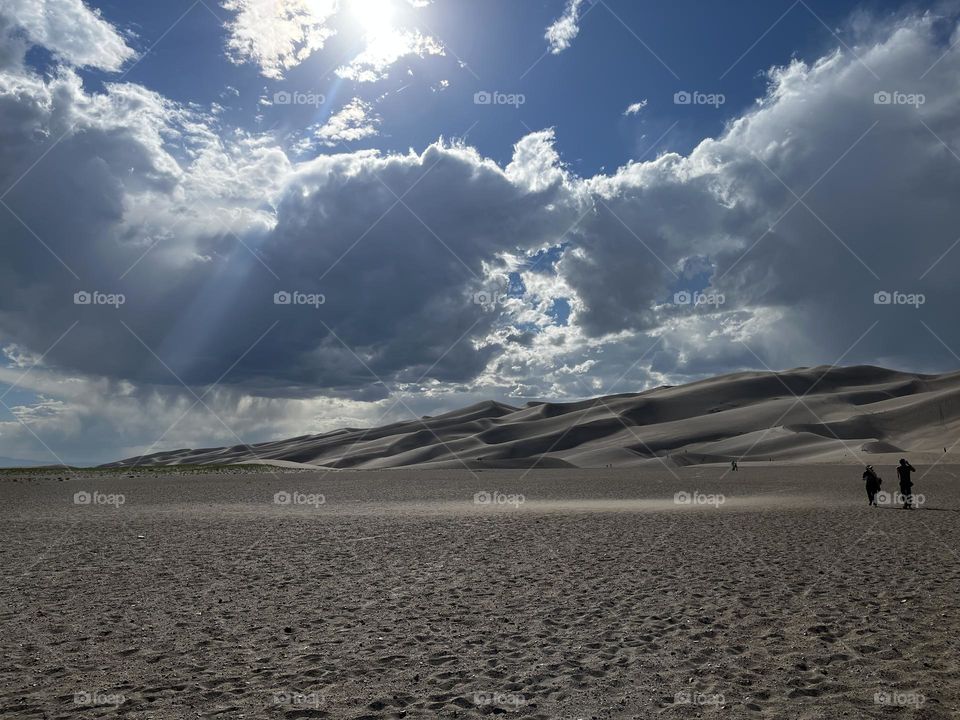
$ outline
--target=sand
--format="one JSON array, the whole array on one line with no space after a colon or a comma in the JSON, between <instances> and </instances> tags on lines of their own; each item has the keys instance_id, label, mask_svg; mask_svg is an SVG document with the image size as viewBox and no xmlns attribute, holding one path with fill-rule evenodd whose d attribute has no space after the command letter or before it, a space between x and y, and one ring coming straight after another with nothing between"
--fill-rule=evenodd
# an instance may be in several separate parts
<instances>
[{"instance_id":1,"label":"sand","mask_svg":"<svg viewBox=\"0 0 960 720\"><path fill-rule=\"evenodd\" d=\"M736 475L719 466L653 470L419 471L126 475L88 473L80 479L4 474L0 479L2 544L0 718L467 718L497 715L528 718L953 718L960 714L960 561L960 467L939 465L916 485L925 498L919 511L868 507L855 468L746 465ZM75 492L95 492L89 504L74 504ZM675 493L689 493L690 503L675 503ZM893 468L879 468L890 488Z\"/></svg>"},{"instance_id":2,"label":"sand","mask_svg":"<svg viewBox=\"0 0 960 720\"><path fill-rule=\"evenodd\" d=\"M925 462L960 462L960 373L925 375L867 366L841 367L826 366L777 372L742 372L680 386L590 399L572 403L530 402L524 408L488 401L439 415L365 429L345 428L328 433L232 447L170 450L111 463L122 466L257 462L279 462L288 466L375 469L404 467L431 469L528 469L687 466L738 459L829 464L883 462L891 455L922 454Z\"/></svg>"}]
</instances>

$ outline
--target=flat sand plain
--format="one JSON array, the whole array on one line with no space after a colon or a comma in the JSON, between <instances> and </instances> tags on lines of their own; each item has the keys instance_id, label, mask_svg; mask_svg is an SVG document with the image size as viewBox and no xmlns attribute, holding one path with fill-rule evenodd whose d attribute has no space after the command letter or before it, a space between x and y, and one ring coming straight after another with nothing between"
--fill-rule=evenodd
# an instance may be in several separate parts
<instances>
[{"instance_id":1,"label":"flat sand plain","mask_svg":"<svg viewBox=\"0 0 960 720\"><path fill-rule=\"evenodd\" d=\"M0 478L0 649L0 718L469 718L491 716L534 718L955 718L960 709L960 467L917 467L921 509L868 508L857 467L748 464L735 474L720 466L618 470L283 472L186 475L149 471L55 475L4 473ZM893 467L880 466L887 490L894 490Z\"/></svg>"}]
</instances>

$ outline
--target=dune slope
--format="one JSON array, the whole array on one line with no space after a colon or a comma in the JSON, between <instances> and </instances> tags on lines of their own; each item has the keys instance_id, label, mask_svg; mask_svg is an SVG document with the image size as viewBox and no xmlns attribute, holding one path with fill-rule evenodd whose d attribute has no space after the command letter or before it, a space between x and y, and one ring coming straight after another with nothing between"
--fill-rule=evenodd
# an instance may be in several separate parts
<instances>
[{"instance_id":1,"label":"dune slope","mask_svg":"<svg viewBox=\"0 0 960 720\"><path fill-rule=\"evenodd\" d=\"M749 372L727 375L675 387L662 387L637 394L620 394L571 403L535 402L520 408L494 402L483 402L445 414L366 429L349 429L251 445L170 451L118 461L107 466L203 464L269 461L335 468L370 469L402 467L543 468L620 466L653 463L681 466L737 459L809 462L868 461L871 456L893 453L942 453L960 437L960 372L941 375L917 375L870 366L838 367L827 366L778 372Z\"/></svg>"}]
</instances>

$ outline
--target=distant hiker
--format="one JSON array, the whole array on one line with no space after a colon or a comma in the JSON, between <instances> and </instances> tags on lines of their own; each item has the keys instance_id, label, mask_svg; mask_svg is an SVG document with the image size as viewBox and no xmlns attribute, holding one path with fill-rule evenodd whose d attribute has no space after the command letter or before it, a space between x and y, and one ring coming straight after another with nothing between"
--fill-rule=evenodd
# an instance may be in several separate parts
<instances>
[{"instance_id":1,"label":"distant hiker","mask_svg":"<svg viewBox=\"0 0 960 720\"><path fill-rule=\"evenodd\" d=\"M863 478L865 482L866 491L868 496L868 505L877 507L876 496L880 489L883 480L877 475L872 465L867 465L863 474Z\"/></svg>"},{"instance_id":2,"label":"distant hiker","mask_svg":"<svg viewBox=\"0 0 960 720\"><path fill-rule=\"evenodd\" d=\"M735 472L738 471L738 466L737 459L736 461L735 459L731 461L731 471Z\"/></svg>"},{"instance_id":3,"label":"distant hiker","mask_svg":"<svg viewBox=\"0 0 960 720\"><path fill-rule=\"evenodd\" d=\"M897 469L897 473L899 478L900 492L903 497L904 502L903 509L914 509L912 489L913 484L910 476L912 472L916 472L916 470L905 458L901 458Z\"/></svg>"}]
</instances>

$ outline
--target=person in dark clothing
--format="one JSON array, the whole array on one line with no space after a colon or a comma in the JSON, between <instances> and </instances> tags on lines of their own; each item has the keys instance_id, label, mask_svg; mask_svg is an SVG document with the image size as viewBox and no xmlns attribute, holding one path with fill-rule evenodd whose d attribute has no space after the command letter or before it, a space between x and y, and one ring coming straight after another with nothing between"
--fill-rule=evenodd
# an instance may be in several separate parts
<instances>
[{"instance_id":1,"label":"person in dark clothing","mask_svg":"<svg viewBox=\"0 0 960 720\"><path fill-rule=\"evenodd\" d=\"M900 492L903 497L904 502L903 509L914 509L913 501L911 473L917 471L905 458L901 458L897 470L900 488Z\"/></svg>"},{"instance_id":2,"label":"person in dark clothing","mask_svg":"<svg viewBox=\"0 0 960 720\"><path fill-rule=\"evenodd\" d=\"M863 478L865 482L866 490L868 497L868 504L872 506L877 506L876 496L880 489L883 480L877 475L872 465L867 465L863 474Z\"/></svg>"},{"instance_id":3,"label":"person in dark clothing","mask_svg":"<svg viewBox=\"0 0 960 720\"><path fill-rule=\"evenodd\" d=\"M735 459L731 461L731 471L735 471L734 472L738 471L738 463Z\"/></svg>"}]
</instances>

